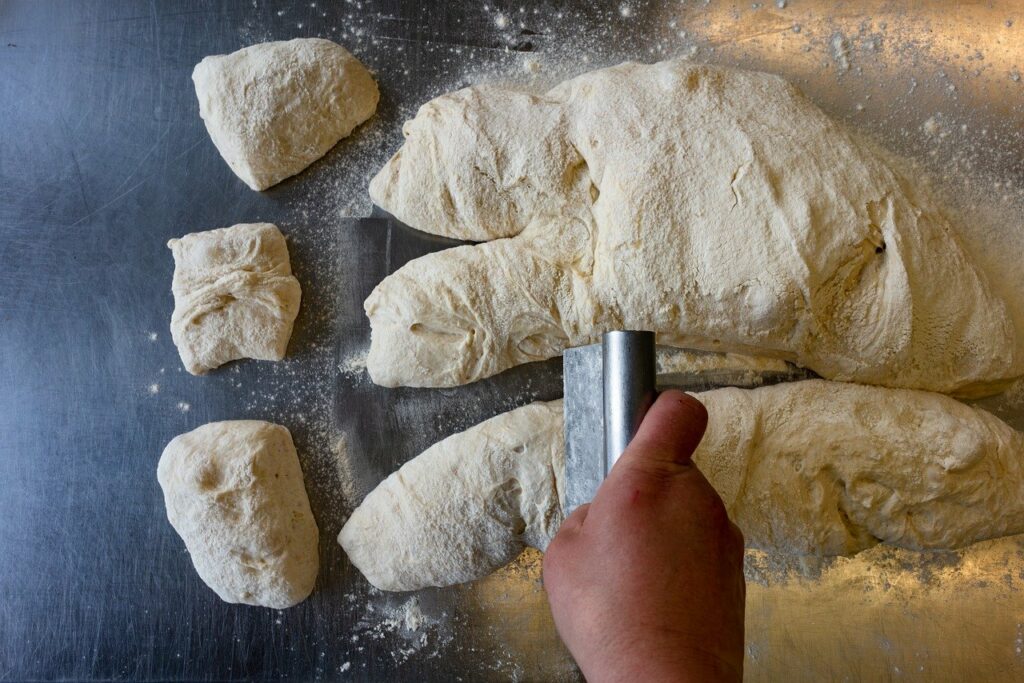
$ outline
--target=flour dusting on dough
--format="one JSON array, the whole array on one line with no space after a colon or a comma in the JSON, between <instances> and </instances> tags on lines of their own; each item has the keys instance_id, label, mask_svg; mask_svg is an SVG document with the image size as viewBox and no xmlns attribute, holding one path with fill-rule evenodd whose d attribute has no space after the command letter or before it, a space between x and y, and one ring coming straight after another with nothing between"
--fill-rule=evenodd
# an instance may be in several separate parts
<instances>
[{"instance_id":1,"label":"flour dusting on dough","mask_svg":"<svg viewBox=\"0 0 1024 683\"><path fill-rule=\"evenodd\" d=\"M539 95L493 86L470 87L429 101L405 127L405 144L369 184L372 199L412 227L439 235L483 242L417 258L383 280L364 303L373 330L367 368L374 381L385 386L455 386L490 376L513 366L556 356L568 347L591 343L609 329L652 329L662 345L768 355L793 361L829 379L966 394L996 391L1024 369L1014 322L954 236L953 227L925 187L891 163L888 155L823 114L791 85L773 76L672 60L649 65L629 63L584 74Z\"/></svg>"}]
</instances>

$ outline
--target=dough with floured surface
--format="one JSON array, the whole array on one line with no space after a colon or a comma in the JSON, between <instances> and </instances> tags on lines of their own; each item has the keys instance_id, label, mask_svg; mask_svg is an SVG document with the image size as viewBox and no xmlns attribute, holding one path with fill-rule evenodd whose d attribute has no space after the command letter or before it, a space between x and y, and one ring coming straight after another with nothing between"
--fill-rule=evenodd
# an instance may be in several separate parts
<instances>
[{"instance_id":1,"label":"dough with floured surface","mask_svg":"<svg viewBox=\"0 0 1024 683\"><path fill-rule=\"evenodd\" d=\"M912 549L952 549L983 539L1024 532L1024 437L991 414L936 393L812 380L747 390L728 388L696 394L709 410L709 427L693 459L719 493L750 546L799 554L850 555L880 543ZM529 405L496 417L437 443L382 482L353 513L338 538L351 560L377 588L405 591L478 579L511 561L527 545L544 550L562 521L559 493L565 473L561 401Z\"/></svg>"},{"instance_id":2,"label":"dough with floured surface","mask_svg":"<svg viewBox=\"0 0 1024 683\"><path fill-rule=\"evenodd\" d=\"M229 54L205 57L195 68L192 76L199 102L200 114L217 149L236 175L254 190L263 190L303 170L374 113L379 97L377 85L365 67L344 48L331 41L318 38L302 38L254 45Z\"/></svg>"},{"instance_id":3,"label":"dough with floured surface","mask_svg":"<svg viewBox=\"0 0 1024 683\"><path fill-rule=\"evenodd\" d=\"M209 423L173 439L163 451L158 467L158 479L163 490L168 519L185 542L199 576L224 601L284 609L304 600L312 591L318 571L318 532L304 487L303 476L290 433L285 427L262 421L246 420Z\"/></svg>"},{"instance_id":4,"label":"dough with floured surface","mask_svg":"<svg viewBox=\"0 0 1024 683\"><path fill-rule=\"evenodd\" d=\"M384 590L412 590L427 586L441 586L478 579L508 563L528 545L544 549L562 521L559 487L563 460L561 402L532 404L495 417L433 445L387 478L358 507L342 529L338 539L352 561L375 586Z\"/></svg>"},{"instance_id":5,"label":"dough with floured surface","mask_svg":"<svg viewBox=\"0 0 1024 683\"><path fill-rule=\"evenodd\" d=\"M490 242L454 248L413 260L382 281L364 303L373 332L367 367L373 380L385 386L450 386L471 382L519 364L557 356L564 348L595 342L608 329L647 329L657 331L660 344L770 356L798 363L829 379L966 394L992 391L1024 371L1017 334L1004 306L966 255L937 204L877 150L829 118L780 77L679 61L648 65L629 63L584 74L540 95L492 86L471 87L427 102L404 128L405 143L369 185L373 201L412 227L439 235Z\"/></svg>"},{"instance_id":6,"label":"dough with floured surface","mask_svg":"<svg viewBox=\"0 0 1024 683\"><path fill-rule=\"evenodd\" d=\"M187 370L193 374L202 374L229 361L242 358L279 360L284 357L300 303L301 289L298 281L292 274L285 238L274 224L260 223L239 225L190 234L167 242L175 261L172 289L175 305L171 321L172 337Z\"/></svg>"}]
</instances>

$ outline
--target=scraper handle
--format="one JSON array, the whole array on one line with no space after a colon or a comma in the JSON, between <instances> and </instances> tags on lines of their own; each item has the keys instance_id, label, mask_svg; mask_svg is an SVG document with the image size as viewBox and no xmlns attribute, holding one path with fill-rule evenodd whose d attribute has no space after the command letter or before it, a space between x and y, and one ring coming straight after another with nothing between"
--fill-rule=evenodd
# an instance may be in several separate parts
<instances>
[{"instance_id":1,"label":"scraper handle","mask_svg":"<svg viewBox=\"0 0 1024 683\"><path fill-rule=\"evenodd\" d=\"M602 336L603 368L603 398L604 420L605 476L635 435L646 413L656 398L655 334L649 331L611 331Z\"/></svg>"}]
</instances>

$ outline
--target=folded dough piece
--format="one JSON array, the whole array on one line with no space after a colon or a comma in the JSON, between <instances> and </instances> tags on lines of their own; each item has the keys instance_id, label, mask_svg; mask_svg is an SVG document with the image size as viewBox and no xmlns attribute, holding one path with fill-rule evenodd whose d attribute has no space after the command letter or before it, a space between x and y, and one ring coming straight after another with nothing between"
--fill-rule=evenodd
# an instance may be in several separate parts
<instances>
[{"instance_id":1,"label":"folded dough piece","mask_svg":"<svg viewBox=\"0 0 1024 683\"><path fill-rule=\"evenodd\" d=\"M301 298L299 281L292 274L285 238L274 224L264 223L239 225L190 234L167 242L176 262L172 286L175 303L171 321L172 337L187 371L199 375L232 360L243 358L279 360L284 357Z\"/></svg>"},{"instance_id":2,"label":"folded dough piece","mask_svg":"<svg viewBox=\"0 0 1024 683\"><path fill-rule=\"evenodd\" d=\"M161 455L157 475L164 494L168 519L185 542L200 578L225 601L283 609L304 600L312 591L318 571L318 530L308 502L299 461L289 431L283 426L261 421L244 420L209 423L172 440Z\"/></svg>"},{"instance_id":3,"label":"folded dough piece","mask_svg":"<svg viewBox=\"0 0 1024 683\"><path fill-rule=\"evenodd\" d=\"M560 491L564 454L560 401L549 403L537 403L500 415L435 444L388 477L358 507L339 534L339 541L353 562L375 586L384 590L412 590L427 586L442 586L469 581L486 575L508 563L528 545L544 549L562 521Z\"/></svg>"},{"instance_id":4,"label":"folded dough piece","mask_svg":"<svg viewBox=\"0 0 1024 683\"><path fill-rule=\"evenodd\" d=\"M912 549L951 549L984 539L1024 532L1024 437L989 413L935 393L812 380L747 390L728 388L696 394L709 411L709 426L693 459L722 497L733 520L743 529L748 546L799 554L850 555L880 543ZM386 590L412 590L428 586L441 586L480 578L511 561L527 545L544 550L561 522L560 495L564 470L562 404L557 401L523 407L496 417L437 443L386 479L362 502L342 529L339 540L351 560L374 586Z\"/></svg>"},{"instance_id":5,"label":"folded dough piece","mask_svg":"<svg viewBox=\"0 0 1024 683\"><path fill-rule=\"evenodd\" d=\"M652 329L670 346L773 356L798 363L829 379L972 394L1024 372L1013 322L959 244L940 209L870 144L849 134L779 77L677 61L648 65L629 63L581 75L540 96L493 86L472 87L428 101L404 128L406 142L369 185L373 201L415 228L440 235L491 242L459 247L413 260L380 283L364 304L373 332L367 367L374 381L385 386L449 386L472 382L518 364L556 356L565 348L592 342L609 329Z\"/></svg>"},{"instance_id":6,"label":"folded dough piece","mask_svg":"<svg viewBox=\"0 0 1024 683\"><path fill-rule=\"evenodd\" d=\"M344 48L326 39L304 38L253 45L230 54L205 57L195 68L192 76L200 106L200 114L217 149L234 172L254 190L263 190L303 170L374 113L379 97L377 85L365 67Z\"/></svg>"}]
</instances>

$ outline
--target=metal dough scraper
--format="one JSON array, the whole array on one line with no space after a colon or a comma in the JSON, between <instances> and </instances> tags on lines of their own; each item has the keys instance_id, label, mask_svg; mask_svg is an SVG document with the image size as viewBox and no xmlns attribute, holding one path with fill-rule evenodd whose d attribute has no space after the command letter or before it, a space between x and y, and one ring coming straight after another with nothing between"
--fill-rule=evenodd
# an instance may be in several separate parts
<instances>
[{"instance_id":1,"label":"metal dough scraper","mask_svg":"<svg viewBox=\"0 0 1024 683\"><path fill-rule=\"evenodd\" d=\"M565 450L565 469L563 511L567 516L580 505L590 502L601 483L635 434L644 416L656 397L657 389L676 388L686 391L701 391L728 386L751 387L816 377L813 373L800 368L762 373L745 370L715 370L698 373L676 373L657 376L655 334L648 331L614 331L603 334L601 343L567 349L563 355Z\"/></svg>"}]
</instances>

